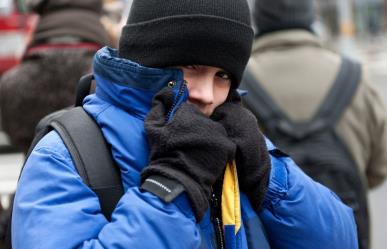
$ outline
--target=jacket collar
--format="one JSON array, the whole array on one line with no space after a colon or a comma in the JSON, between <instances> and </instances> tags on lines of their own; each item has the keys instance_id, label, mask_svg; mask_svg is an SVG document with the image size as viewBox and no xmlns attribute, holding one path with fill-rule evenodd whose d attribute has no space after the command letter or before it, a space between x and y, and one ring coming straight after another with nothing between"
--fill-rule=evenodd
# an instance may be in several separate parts
<instances>
[{"instance_id":1,"label":"jacket collar","mask_svg":"<svg viewBox=\"0 0 387 249\"><path fill-rule=\"evenodd\" d=\"M118 57L117 50L108 47L104 47L97 52L94 59L93 68L93 73L96 80L96 95L100 98L130 113L138 116L143 119L150 109L153 96L170 82L173 81L180 85L183 81L183 74L182 70L176 69L169 69L147 68L129 60Z\"/></svg>"},{"instance_id":2,"label":"jacket collar","mask_svg":"<svg viewBox=\"0 0 387 249\"><path fill-rule=\"evenodd\" d=\"M253 46L253 53L267 51L265 50L280 49L281 47L298 46L303 45L303 46L307 45L317 47L323 47L317 36L310 32L305 30L299 29L294 29L292 30L279 31L266 34L258 38L255 42Z\"/></svg>"}]
</instances>

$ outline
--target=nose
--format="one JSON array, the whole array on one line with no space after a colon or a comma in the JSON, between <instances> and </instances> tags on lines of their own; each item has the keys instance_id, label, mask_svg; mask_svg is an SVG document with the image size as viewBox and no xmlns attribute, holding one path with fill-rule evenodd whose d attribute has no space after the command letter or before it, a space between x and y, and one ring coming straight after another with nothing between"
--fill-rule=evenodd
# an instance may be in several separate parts
<instances>
[{"instance_id":1,"label":"nose","mask_svg":"<svg viewBox=\"0 0 387 249\"><path fill-rule=\"evenodd\" d=\"M212 79L206 79L202 78L200 81L195 83L196 84L190 84L188 81L189 97L189 101L193 103L198 105L201 109L205 108L207 106L212 105L214 101L213 84L211 80Z\"/></svg>"}]
</instances>

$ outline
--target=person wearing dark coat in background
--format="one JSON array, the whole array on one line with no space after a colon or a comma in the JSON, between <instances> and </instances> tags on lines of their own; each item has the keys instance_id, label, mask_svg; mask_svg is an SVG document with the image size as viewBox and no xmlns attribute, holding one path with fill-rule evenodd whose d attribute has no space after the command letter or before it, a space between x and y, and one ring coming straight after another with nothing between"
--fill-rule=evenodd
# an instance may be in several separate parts
<instances>
[{"instance_id":1,"label":"person wearing dark coat in background","mask_svg":"<svg viewBox=\"0 0 387 249\"><path fill-rule=\"evenodd\" d=\"M26 154L33 139L35 127L40 119L51 112L73 105L75 98L76 87L81 76L91 71L92 60L96 51L103 46L110 44L109 37L100 20L102 12L102 0L30 0L26 2L33 12L37 13L40 17L31 42L28 46L21 63L13 69L5 73L0 80L0 100L2 129L6 132L10 139L11 144L19 150ZM5 235L5 228L8 222L8 210L0 211L0 249Z\"/></svg>"},{"instance_id":2,"label":"person wearing dark coat in background","mask_svg":"<svg viewBox=\"0 0 387 249\"><path fill-rule=\"evenodd\" d=\"M0 105L2 109L1 116L2 127L9 137L11 144L21 151L27 153L29 146L33 139L35 126L42 117L54 111L67 107L74 103L76 88L78 81L82 75L90 72L93 57L96 51L103 46L110 45L109 35L100 21L102 13L103 0L50 0L46 1L40 0L28 0L27 4L33 12L37 13L40 17L31 42L27 48L21 64L4 74L0 81Z\"/></svg>"}]
</instances>

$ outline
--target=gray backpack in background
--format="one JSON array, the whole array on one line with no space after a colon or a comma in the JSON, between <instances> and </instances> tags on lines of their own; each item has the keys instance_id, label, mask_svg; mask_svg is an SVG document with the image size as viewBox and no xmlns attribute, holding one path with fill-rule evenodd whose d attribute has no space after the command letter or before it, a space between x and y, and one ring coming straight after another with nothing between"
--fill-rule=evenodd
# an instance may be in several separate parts
<instances>
[{"instance_id":1,"label":"gray backpack in background","mask_svg":"<svg viewBox=\"0 0 387 249\"><path fill-rule=\"evenodd\" d=\"M360 176L359 170L353 158L345 144L335 131L335 126L350 103L358 87L361 77L361 68L359 64L343 57L343 61L335 82L327 96L311 120L304 122L293 122L279 107L254 77L247 67L240 88L249 92L243 99L244 105L254 113L265 135L272 140L275 145L290 156L304 172L316 181L326 186L335 192L341 199L345 203L354 210L358 230L359 244L359 249L367 249L369 245L369 219L366 187Z\"/></svg>"}]
</instances>

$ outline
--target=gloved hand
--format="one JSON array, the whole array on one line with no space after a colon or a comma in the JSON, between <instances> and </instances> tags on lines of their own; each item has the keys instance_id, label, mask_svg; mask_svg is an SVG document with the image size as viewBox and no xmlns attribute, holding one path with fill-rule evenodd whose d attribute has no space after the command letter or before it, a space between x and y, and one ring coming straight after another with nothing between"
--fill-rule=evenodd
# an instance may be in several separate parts
<instances>
[{"instance_id":1,"label":"gloved hand","mask_svg":"<svg viewBox=\"0 0 387 249\"><path fill-rule=\"evenodd\" d=\"M229 137L237 146L237 150L235 159L237 167L238 177L240 188L248 197L254 209L258 212L261 208L267 188L270 176L271 163L264 137L260 131L256 118L251 112L242 106L240 97L237 91L232 89L225 103L216 108L210 118L222 124L225 128Z\"/></svg>"},{"instance_id":2,"label":"gloved hand","mask_svg":"<svg viewBox=\"0 0 387 249\"><path fill-rule=\"evenodd\" d=\"M173 105L173 98L171 89L165 88L155 96L152 108L145 121L145 127L150 145L151 149L150 160L150 165L144 169L141 175L143 184L142 188L157 195L166 201L170 201L175 198L176 186L175 181L182 185L187 193L198 221L200 221L208 206L208 202L211 192L211 187L220 176L224 173L225 167L228 161L233 159L236 148L235 144L227 137L227 133L223 126L207 117L192 103L183 103L178 109L170 121L166 121L168 113Z\"/></svg>"}]
</instances>

